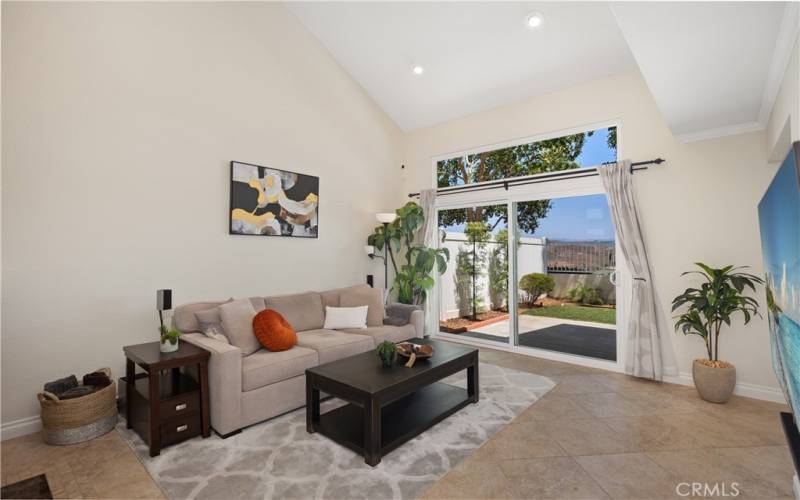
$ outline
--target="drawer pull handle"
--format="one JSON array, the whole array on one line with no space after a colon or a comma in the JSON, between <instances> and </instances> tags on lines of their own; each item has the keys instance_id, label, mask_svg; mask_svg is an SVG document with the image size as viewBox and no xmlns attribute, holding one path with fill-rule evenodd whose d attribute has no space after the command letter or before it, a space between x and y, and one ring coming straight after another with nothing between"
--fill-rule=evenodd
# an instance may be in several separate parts
<instances>
[{"instance_id":1,"label":"drawer pull handle","mask_svg":"<svg viewBox=\"0 0 800 500\"><path fill-rule=\"evenodd\" d=\"M179 411L184 410L187 408L187 404L185 403L174 406L176 407L175 408L175 411Z\"/></svg>"},{"instance_id":2,"label":"drawer pull handle","mask_svg":"<svg viewBox=\"0 0 800 500\"><path fill-rule=\"evenodd\" d=\"M176 428L176 432L182 432L188 429L188 425L184 425L186 424L179 426Z\"/></svg>"}]
</instances>

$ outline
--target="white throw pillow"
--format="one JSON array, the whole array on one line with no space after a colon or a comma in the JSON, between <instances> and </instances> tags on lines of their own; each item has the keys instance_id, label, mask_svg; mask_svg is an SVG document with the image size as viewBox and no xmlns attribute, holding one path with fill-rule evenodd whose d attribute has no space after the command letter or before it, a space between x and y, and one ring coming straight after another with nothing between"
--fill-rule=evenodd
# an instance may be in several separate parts
<instances>
[{"instance_id":1,"label":"white throw pillow","mask_svg":"<svg viewBox=\"0 0 800 500\"><path fill-rule=\"evenodd\" d=\"M334 307L326 306L326 313L323 329L338 329L351 328L364 329L367 327L366 323L369 306L349 307Z\"/></svg>"}]
</instances>

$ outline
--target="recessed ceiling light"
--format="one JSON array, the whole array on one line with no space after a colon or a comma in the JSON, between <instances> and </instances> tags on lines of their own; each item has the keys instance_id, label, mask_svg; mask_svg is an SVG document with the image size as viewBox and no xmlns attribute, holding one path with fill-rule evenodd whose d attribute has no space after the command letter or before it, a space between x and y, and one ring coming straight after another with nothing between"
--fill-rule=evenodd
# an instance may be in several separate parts
<instances>
[{"instance_id":1,"label":"recessed ceiling light","mask_svg":"<svg viewBox=\"0 0 800 500\"><path fill-rule=\"evenodd\" d=\"M413 73L417 75L421 75L424 73L424 69L423 67L419 65L415 65L412 69Z\"/></svg>"},{"instance_id":2,"label":"recessed ceiling light","mask_svg":"<svg viewBox=\"0 0 800 500\"><path fill-rule=\"evenodd\" d=\"M527 16L526 21L526 26L531 29L535 29L542 25L543 21L543 17L541 13L537 12L532 12Z\"/></svg>"}]
</instances>

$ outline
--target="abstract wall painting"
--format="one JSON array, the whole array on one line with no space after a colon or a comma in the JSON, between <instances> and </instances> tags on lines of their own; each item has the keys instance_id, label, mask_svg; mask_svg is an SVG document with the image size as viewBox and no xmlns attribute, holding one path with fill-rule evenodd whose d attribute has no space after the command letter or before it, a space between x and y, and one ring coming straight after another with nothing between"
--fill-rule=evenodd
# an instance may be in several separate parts
<instances>
[{"instance_id":1,"label":"abstract wall painting","mask_svg":"<svg viewBox=\"0 0 800 500\"><path fill-rule=\"evenodd\" d=\"M319 193L319 177L244 163L231 161L231 177L229 233L239 235L278 236L313 238L318 237Z\"/></svg>"}]
</instances>

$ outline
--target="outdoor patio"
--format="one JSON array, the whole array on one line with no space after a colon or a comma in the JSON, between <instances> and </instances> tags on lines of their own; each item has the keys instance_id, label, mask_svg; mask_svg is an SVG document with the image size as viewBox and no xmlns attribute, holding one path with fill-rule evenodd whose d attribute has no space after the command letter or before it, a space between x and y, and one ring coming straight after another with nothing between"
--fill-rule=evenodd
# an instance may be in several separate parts
<instances>
[{"instance_id":1,"label":"outdoor patio","mask_svg":"<svg viewBox=\"0 0 800 500\"><path fill-rule=\"evenodd\" d=\"M519 316L519 345L612 361L616 361L616 330L613 326L599 323L578 321L555 318L530 316L523 314ZM485 340L508 343L511 321L507 319L499 322L462 333L459 335Z\"/></svg>"}]
</instances>

